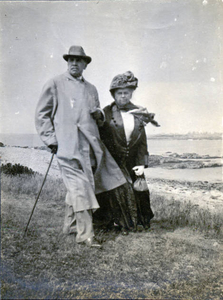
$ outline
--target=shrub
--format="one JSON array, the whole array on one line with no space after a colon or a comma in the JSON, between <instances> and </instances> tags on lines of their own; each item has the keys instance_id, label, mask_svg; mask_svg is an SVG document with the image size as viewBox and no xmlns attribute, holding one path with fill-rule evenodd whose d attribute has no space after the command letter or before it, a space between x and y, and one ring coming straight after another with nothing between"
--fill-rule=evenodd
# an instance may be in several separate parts
<instances>
[{"instance_id":1,"label":"shrub","mask_svg":"<svg viewBox=\"0 0 223 300\"><path fill-rule=\"evenodd\" d=\"M1 169L2 173L3 173L10 176L14 176L22 174L34 175L37 173L32 170L32 169L25 166L23 166L19 164L14 164L9 163L5 164L2 164Z\"/></svg>"}]
</instances>

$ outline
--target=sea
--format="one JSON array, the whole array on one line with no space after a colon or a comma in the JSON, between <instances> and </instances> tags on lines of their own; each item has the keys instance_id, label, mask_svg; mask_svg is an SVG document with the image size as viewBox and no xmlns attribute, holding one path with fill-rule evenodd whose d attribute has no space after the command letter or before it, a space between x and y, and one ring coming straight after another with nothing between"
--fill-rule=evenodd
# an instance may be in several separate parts
<instances>
[{"instance_id":1,"label":"sea","mask_svg":"<svg viewBox=\"0 0 223 300\"><path fill-rule=\"evenodd\" d=\"M218 139L214 140L206 139L189 139L185 140L181 139L148 139L147 144L148 142L148 150L151 155L162 155L168 152L180 154L187 153L196 153L200 155L205 155L221 157L223 156L223 144L222 140ZM0 141L5 145L10 146L31 147L31 148L40 146L44 145L37 134L0 134Z\"/></svg>"},{"instance_id":2,"label":"sea","mask_svg":"<svg viewBox=\"0 0 223 300\"><path fill-rule=\"evenodd\" d=\"M195 153L201 155L208 155L212 157L223 157L223 145L222 140L218 139L185 139L187 140L179 139L153 139L149 138L147 142L148 142L148 150L151 155L166 155L168 151L168 153L175 153L179 154L188 153ZM217 183L223 183L223 168L219 167L210 167L212 168L190 169L172 169L172 170L160 168L150 168L146 170L148 178L163 178L177 180L203 181L207 181ZM28 147L32 148L42 146L44 145L37 134L0 134L0 142L7 146Z\"/></svg>"},{"instance_id":3,"label":"sea","mask_svg":"<svg viewBox=\"0 0 223 300\"><path fill-rule=\"evenodd\" d=\"M223 141L219 139L214 140L208 139L189 139L185 140L181 139L150 139L147 141L148 145L148 150L150 154L159 155L165 154L166 152L170 152L179 154L188 153L196 153L200 155L205 155L221 157L223 156Z\"/></svg>"}]
</instances>

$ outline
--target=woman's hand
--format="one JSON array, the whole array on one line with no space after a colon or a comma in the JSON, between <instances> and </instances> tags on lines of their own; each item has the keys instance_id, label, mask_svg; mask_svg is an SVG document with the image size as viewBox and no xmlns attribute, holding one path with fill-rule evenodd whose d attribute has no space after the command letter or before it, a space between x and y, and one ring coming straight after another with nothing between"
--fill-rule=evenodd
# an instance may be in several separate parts
<instances>
[{"instance_id":1,"label":"woman's hand","mask_svg":"<svg viewBox=\"0 0 223 300\"><path fill-rule=\"evenodd\" d=\"M144 171L144 166L136 166L132 168L137 176L139 176L143 175Z\"/></svg>"}]
</instances>

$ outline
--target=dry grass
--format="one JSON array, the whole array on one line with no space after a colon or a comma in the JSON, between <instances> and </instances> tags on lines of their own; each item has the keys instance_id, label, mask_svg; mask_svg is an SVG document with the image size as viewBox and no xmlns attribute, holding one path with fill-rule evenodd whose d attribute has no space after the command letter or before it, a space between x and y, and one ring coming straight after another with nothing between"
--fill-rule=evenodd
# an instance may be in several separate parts
<instances>
[{"instance_id":1,"label":"dry grass","mask_svg":"<svg viewBox=\"0 0 223 300\"><path fill-rule=\"evenodd\" d=\"M215 299L221 299L223 286L222 229L222 215L212 215L206 211L202 211L190 204L180 203L173 200L169 202L157 195L152 195L152 205L155 212L155 218L149 231L140 233L133 233L128 236L122 236L113 231L105 231L97 227L97 235L103 242L103 250L90 249L76 244L72 235L66 237L61 234L64 214L64 203L65 189L61 181L48 178L34 213L27 236L23 238L24 229L43 178L39 174L34 177L24 176L10 178L2 175L2 270L2 299L106 299Z\"/></svg>"},{"instance_id":2,"label":"dry grass","mask_svg":"<svg viewBox=\"0 0 223 300\"><path fill-rule=\"evenodd\" d=\"M181 227L189 227L194 230L198 230L206 235L213 238L214 237L221 239L223 239L223 216L221 212L212 212L206 209L202 209L197 205L187 200L180 202L173 199L166 201L165 197L161 197L157 195L152 195L155 203L156 220L160 220L162 223L166 223L167 226L170 226L175 229ZM158 201L154 200L158 198Z\"/></svg>"}]
</instances>

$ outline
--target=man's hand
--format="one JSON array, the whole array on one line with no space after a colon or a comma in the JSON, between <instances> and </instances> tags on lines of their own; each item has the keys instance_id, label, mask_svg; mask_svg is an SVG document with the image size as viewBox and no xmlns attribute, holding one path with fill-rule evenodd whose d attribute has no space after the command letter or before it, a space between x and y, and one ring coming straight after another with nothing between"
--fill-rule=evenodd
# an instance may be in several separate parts
<instances>
[{"instance_id":1,"label":"man's hand","mask_svg":"<svg viewBox=\"0 0 223 300\"><path fill-rule=\"evenodd\" d=\"M95 108L91 110L90 113L94 119L94 120L99 121L97 120L102 120L103 119L103 115L102 111L98 108Z\"/></svg>"},{"instance_id":2,"label":"man's hand","mask_svg":"<svg viewBox=\"0 0 223 300\"><path fill-rule=\"evenodd\" d=\"M58 149L58 145L50 145L48 147L51 149L51 153L54 154L56 154Z\"/></svg>"},{"instance_id":3,"label":"man's hand","mask_svg":"<svg viewBox=\"0 0 223 300\"><path fill-rule=\"evenodd\" d=\"M139 176L143 175L144 171L144 166L136 166L131 169L134 170L135 174L138 176Z\"/></svg>"}]
</instances>

